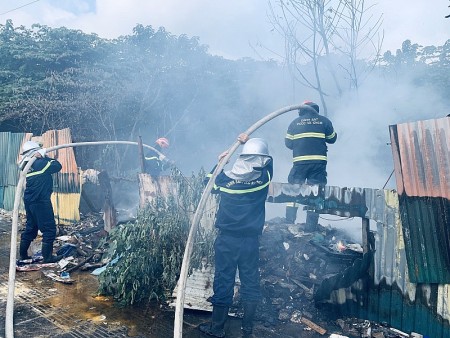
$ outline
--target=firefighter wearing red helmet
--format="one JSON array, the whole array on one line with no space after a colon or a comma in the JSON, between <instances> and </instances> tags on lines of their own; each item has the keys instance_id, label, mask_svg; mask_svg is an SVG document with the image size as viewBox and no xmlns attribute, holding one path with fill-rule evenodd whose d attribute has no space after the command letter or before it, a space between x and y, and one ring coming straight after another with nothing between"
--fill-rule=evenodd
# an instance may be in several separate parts
<instances>
[{"instance_id":1,"label":"firefighter wearing red helmet","mask_svg":"<svg viewBox=\"0 0 450 338\"><path fill-rule=\"evenodd\" d=\"M292 184L313 184L326 185L327 181L327 174L326 170L327 162L327 144L331 144L335 143L337 139L337 135L330 120L324 116L319 115L319 107L316 103L309 101L305 101L298 112L299 116L289 125L285 138L285 146L293 151L293 166L288 177L288 182ZM316 230L318 223L319 214L307 210L306 225L306 230ZM286 221L289 223L295 223L298 207L296 203L289 203L286 207Z\"/></svg>"},{"instance_id":2,"label":"firefighter wearing red helmet","mask_svg":"<svg viewBox=\"0 0 450 338\"><path fill-rule=\"evenodd\" d=\"M168 163L161 158L160 154L150 149L145 156L145 167L146 173L150 174L150 175L155 177L160 176L163 171L170 167L169 163ZM157 151L161 153L171 145L168 139L164 137L160 137L155 141L155 145L154 147Z\"/></svg>"}]
</instances>

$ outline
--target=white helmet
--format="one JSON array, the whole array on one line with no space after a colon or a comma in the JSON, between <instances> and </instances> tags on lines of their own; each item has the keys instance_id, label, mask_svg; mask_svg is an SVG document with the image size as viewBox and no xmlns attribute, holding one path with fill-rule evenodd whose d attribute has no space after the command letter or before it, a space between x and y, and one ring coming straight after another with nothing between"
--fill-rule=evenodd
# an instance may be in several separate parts
<instances>
[{"instance_id":1,"label":"white helmet","mask_svg":"<svg viewBox=\"0 0 450 338\"><path fill-rule=\"evenodd\" d=\"M240 155L255 155L270 156L269 154L268 145L266 141L264 139L260 138L250 138L244 145L242 151Z\"/></svg>"},{"instance_id":2,"label":"white helmet","mask_svg":"<svg viewBox=\"0 0 450 338\"><path fill-rule=\"evenodd\" d=\"M32 150L39 149L41 148L40 144L34 141L27 141L23 144L22 149L22 155L23 155Z\"/></svg>"}]
</instances>

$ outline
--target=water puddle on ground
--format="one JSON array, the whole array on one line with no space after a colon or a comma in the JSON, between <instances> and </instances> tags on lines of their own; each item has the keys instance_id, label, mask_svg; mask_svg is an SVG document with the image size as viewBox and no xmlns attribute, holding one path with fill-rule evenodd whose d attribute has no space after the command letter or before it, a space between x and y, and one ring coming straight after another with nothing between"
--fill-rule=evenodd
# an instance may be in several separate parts
<instances>
[{"instance_id":1,"label":"water puddle on ground","mask_svg":"<svg viewBox=\"0 0 450 338\"><path fill-rule=\"evenodd\" d=\"M157 306L147 308L125 307L121 307L117 306L111 297L98 295L97 291L98 285L97 277L92 275L87 272L71 273L71 277L75 282L69 285L51 281L40 272L27 272L27 277L30 287L39 289L45 292L50 296L42 301L51 307L64 310L69 316L73 318L73 322L84 321L105 325L109 327L115 327L126 326L128 336L153 337L168 337L172 336L173 318L173 313L168 311L164 311Z\"/></svg>"},{"instance_id":2,"label":"water puddle on ground","mask_svg":"<svg viewBox=\"0 0 450 338\"><path fill-rule=\"evenodd\" d=\"M80 328L81 323L86 323L94 327L104 327L109 332L126 331L120 337L168 338L173 337L174 318L174 309L168 309L157 304L147 307L121 307L116 304L111 297L98 294L98 281L97 276L91 275L89 271L78 271L71 272L70 277L76 281L72 284L65 284L51 280L40 271L22 272L16 272L15 310L28 304L29 309L39 309L42 317L57 323L57 327L65 332L74 332ZM299 326L268 327L258 322L254 324L259 338L270 337L316 337L312 332L299 331ZM210 320L210 313L200 311L184 310L183 338L197 338L206 337L196 328L199 324ZM11 223L0 220L0 269L2 280L7 281L8 275L11 227ZM229 317L226 326L227 338L243 337L240 329L241 319ZM31 323L28 321L36 321L36 313L29 310L19 319L25 323ZM6 298L7 288L7 282L0 292ZM82 335L88 337L101 337L97 334ZM49 332L46 336L52 336Z\"/></svg>"}]
</instances>

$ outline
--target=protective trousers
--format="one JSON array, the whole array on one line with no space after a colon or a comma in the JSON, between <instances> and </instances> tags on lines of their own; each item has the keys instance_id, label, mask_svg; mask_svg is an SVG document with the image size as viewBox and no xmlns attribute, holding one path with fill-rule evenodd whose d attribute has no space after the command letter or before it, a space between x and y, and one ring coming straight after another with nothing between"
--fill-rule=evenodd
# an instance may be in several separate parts
<instances>
[{"instance_id":1,"label":"protective trousers","mask_svg":"<svg viewBox=\"0 0 450 338\"><path fill-rule=\"evenodd\" d=\"M295 224L299 204L294 202L292 203L287 203L286 206L286 213L285 217L288 224ZM306 226L305 230L309 231L313 231L316 230L318 223L319 218L319 214L308 210L306 213Z\"/></svg>"},{"instance_id":2,"label":"protective trousers","mask_svg":"<svg viewBox=\"0 0 450 338\"><path fill-rule=\"evenodd\" d=\"M291 169L288 178L288 182L291 184L303 184L305 183L313 185L317 184L322 185L326 185L327 181L326 162L322 163L296 163ZM293 224L295 223L299 204L295 203L287 203L286 208L286 221ZM306 230L315 230L318 224L319 214L315 213L312 211L307 211L306 220Z\"/></svg>"},{"instance_id":3,"label":"protective trousers","mask_svg":"<svg viewBox=\"0 0 450 338\"><path fill-rule=\"evenodd\" d=\"M50 200L46 201L42 201L30 203L25 203L26 219L26 227L24 231L21 236L21 241L31 242L36 238L39 230L41 231L42 235L42 242L52 244L56 237L56 224L54 218L53 208Z\"/></svg>"},{"instance_id":4,"label":"protective trousers","mask_svg":"<svg viewBox=\"0 0 450 338\"><path fill-rule=\"evenodd\" d=\"M216 306L228 307L232 305L234 292L236 269L239 269L239 276L241 284L240 289L241 298L243 302L248 301L259 301L261 297L259 267L259 236L249 237L236 237L221 233L217 237L214 244L215 254L215 271L213 287L214 294L212 298L212 304Z\"/></svg>"}]
</instances>

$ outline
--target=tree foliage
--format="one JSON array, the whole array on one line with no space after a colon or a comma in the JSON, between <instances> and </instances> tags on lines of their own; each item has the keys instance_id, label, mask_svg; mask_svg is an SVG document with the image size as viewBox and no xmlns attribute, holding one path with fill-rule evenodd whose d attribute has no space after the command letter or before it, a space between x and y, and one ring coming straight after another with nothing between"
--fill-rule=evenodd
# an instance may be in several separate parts
<instances>
[{"instance_id":1,"label":"tree foliage","mask_svg":"<svg viewBox=\"0 0 450 338\"><path fill-rule=\"evenodd\" d=\"M174 36L161 27L157 31L150 26L136 25L132 34L112 40L103 39L94 34L86 34L80 31L39 25L14 27L10 20L4 25L0 25L0 55L2 59L0 97L0 130L33 132L38 135L49 129L71 128L74 141L117 140L137 141L138 136L142 136L145 143L152 143L158 136L176 135L180 144L179 153L186 153L192 143L192 131L234 136L241 132L240 127L249 119L239 111L264 111L259 99L247 84L254 81L254 69L269 69L265 63L250 61L230 61L207 53L207 47L200 44L198 37ZM81 149L82 167L91 166L100 159L105 167L119 171L127 170L129 150L122 152L112 151L104 153ZM210 126L220 125L233 128L213 130L205 127L205 122ZM235 124L235 115L243 117L239 124ZM260 71L268 77L270 71Z\"/></svg>"},{"instance_id":2,"label":"tree foliage","mask_svg":"<svg viewBox=\"0 0 450 338\"><path fill-rule=\"evenodd\" d=\"M382 61L382 70L392 78L407 77L415 84L419 86L428 85L432 87L436 92L441 93L443 99L449 101L448 94L450 90L450 39L442 46L422 46L409 40L405 40L402 44L401 48L397 50L394 55L390 50L384 53Z\"/></svg>"}]
</instances>

